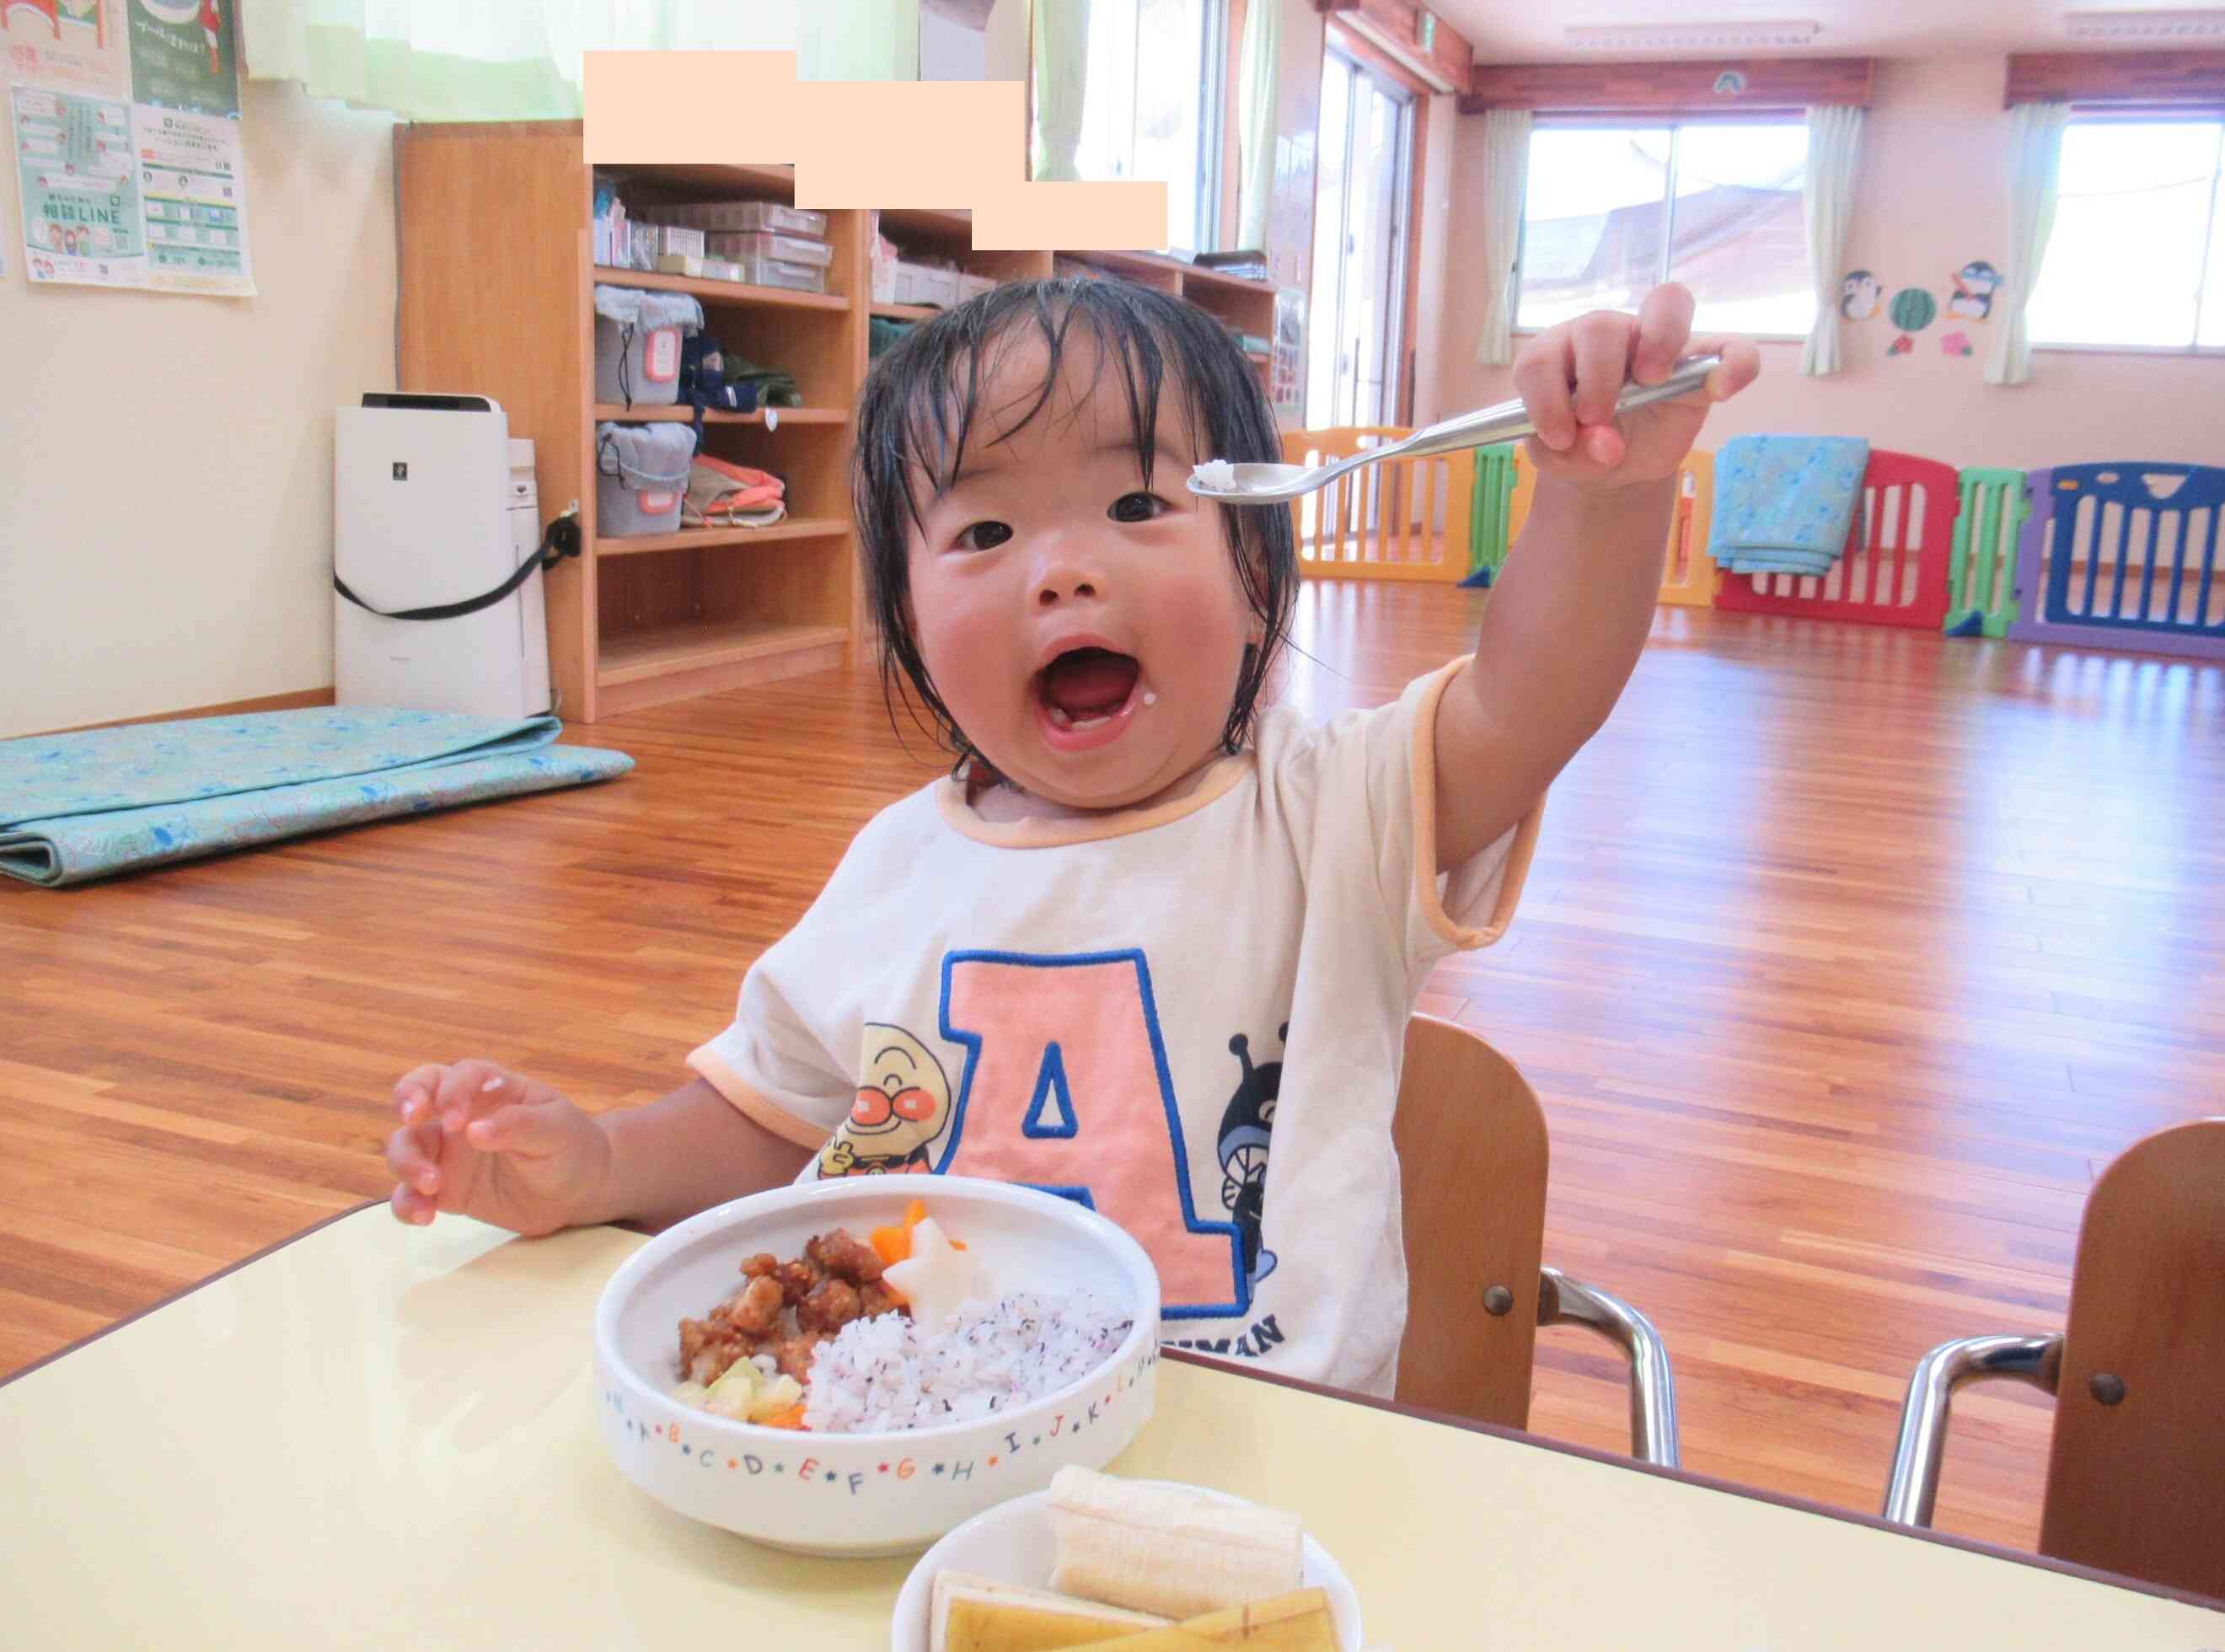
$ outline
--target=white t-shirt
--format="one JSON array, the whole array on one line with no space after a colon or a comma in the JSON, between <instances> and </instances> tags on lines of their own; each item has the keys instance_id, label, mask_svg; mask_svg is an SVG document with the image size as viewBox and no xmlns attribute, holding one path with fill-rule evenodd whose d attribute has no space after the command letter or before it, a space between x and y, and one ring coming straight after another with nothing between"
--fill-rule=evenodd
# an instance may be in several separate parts
<instances>
[{"instance_id":1,"label":"white t-shirt","mask_svg":"<svg viewBox=\"0 0 2225 1652\"><path fill-rule=\"evenodd\" d=\"M1305 1379L1387 1395L1393 1382L1406 1303L1398 1173L1391 1133L1407 1020L1429 966L1455 950L1487 945L1511 918L1537 832L1538 812L1448 877L1434 876L1436 706L1463 659L1411 684L1395 703L1313 725L1287 708L1262 714L1252 751L1219 762L1190 794L1163 806L1083 821L985 822L955 780L939 781L889 807L862 830L808 914L746 972L733 1025L690 1055L690 1065L751 1119L821 1153L803 1173L954 1172L1040 1186L1085 1202L1125 1227L1151 1253L1161 1279L1165 1341Z\"/></svg>"}]
</instances>

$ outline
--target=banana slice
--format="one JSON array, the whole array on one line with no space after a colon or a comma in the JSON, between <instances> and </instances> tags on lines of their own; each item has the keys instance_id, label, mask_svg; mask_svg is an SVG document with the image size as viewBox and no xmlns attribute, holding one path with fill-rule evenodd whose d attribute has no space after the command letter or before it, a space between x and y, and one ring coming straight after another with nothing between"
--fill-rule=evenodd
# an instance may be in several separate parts
<instances>
[{"instance_id":1,"label":"banana slice","mask_svg":"<svg viewBox=\"0 0 2225 1652\"><path fill-rule=\"evenodd\" d=\"M1119 1637L1168 1625L1165 1618L947 1569L937 1573L932 1588L930 1652L1048 1652Z\"/></svg>"},{"instance_id":2,"label":"banana slice","mask_svg":"<svg viewBox=\"0 0 2225 1652\"><path fill-rule=\"evenodd\" d=\"M1277 1652L1338 1652L1338 1639L1324 1591L1311 1589L1210 1613L1178 1624L1116 1638L1092 1642L1104 1652L1218 1652L1219 1649L1236 1646Z\"/></svg>"},{"instance_id":3,"label":"banana slice","mask_svg":"<svg viewBox=\"0 0 2225 1652\"><path fill-rule=\"evenodd\" d=\"M1181 1620L1297 1592L1303 1584L1303 1530L1297 1517L1274 1510L1225 1503L1191 1492L1119 1479L1074 1465L1061 1469L1049 1487L1058 1559L1049 1585L1056 1592Z\"/></svg>"}]
</instances>

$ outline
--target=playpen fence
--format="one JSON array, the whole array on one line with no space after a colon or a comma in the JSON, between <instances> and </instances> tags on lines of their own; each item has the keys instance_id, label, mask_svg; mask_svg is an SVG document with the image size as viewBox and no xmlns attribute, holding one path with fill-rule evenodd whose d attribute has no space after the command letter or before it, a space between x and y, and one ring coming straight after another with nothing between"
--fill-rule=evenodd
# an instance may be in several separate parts
<instances>
[{"instance_id":1,"label":"playpen fence","mask_svg":"<svg viewBox=\"0 0 2225 1652\"><path fill-rule=\"evenodd\" d=\"M2220 568L2220 515L2225 515L2225 468L2174 462L2127 462L2057 467L2031 473L2029 517L2024 525L2019 560L2019 616L2007 633L2013 638L2225 658L2225 568Z\"/></svg>"},{"instance_id":2,"label":"playpen fence","mask_svg":"<svg viewBox=\"0 0 2225 1652\"><path fill-rule=\"evenodd\" d=\"M1943 629L1948 606L1953 515L1960 497L1957 473L1945 464L1909 454L1873 448L1845 550L1826 575L1724 573L1715 605L1727 610L1934 630Z\"/></svg>"},{"instance_id":3,"label":"playpen fence","mask_svg":"<svg viewBox=\"0 0 2225 1652\"><path fill-rule=\"evenodd\" d=\"M1308 576L1457 582L1467 575L1471 550L1470 485L1455 469L1456 454L1389 461L1363 467L1293 504L1300 569ZM1347 427L1286 434L1284 448L1288 461L1314 466L1401 440L1411 432L1387 427Z\"/></svg>"},{"instance_id":4,"label":"playpen fence","mask_svg":"<svg viewBox=\"0 0 2225 1652\"><path fill-rule=\"evenodd\" d=\"M2017 618L2017 562L2021 531L2030 511L2025 471L1994 467L1967 467L1959 472L1959 501L1954 524L1949 577L1950 596L1945 627L1951 634L2003 638Z\"/></svg>"}]
</instances>

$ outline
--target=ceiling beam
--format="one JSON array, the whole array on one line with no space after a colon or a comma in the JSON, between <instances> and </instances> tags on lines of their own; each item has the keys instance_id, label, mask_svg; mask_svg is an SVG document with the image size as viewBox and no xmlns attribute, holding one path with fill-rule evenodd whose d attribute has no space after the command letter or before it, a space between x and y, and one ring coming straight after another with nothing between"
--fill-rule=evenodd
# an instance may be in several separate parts
<instances>
[{"instance_id":1,"label":"ceiling beam","mask_svg":"<svg viewBox=\"0 0 2225 1652\"><path fill-rule=\"evenodd\" d=\"M1466 115L1497 109L1527 109L1547 114L1598 117L1781 113L1818 105L1869 105L1874 60L1864 57L1620 61L1475 67L1459 108Z\"/></svg>"},{"instance_id":2,"label":"ceiling beam","mask_svg":"<svg viewBox=\"0 0 2225 1652\"><path fill-rule=\"evenodd\" d=\"M2069 102L2076 106L2137 110L2225 110L2225 50L2171 52L2098 52L2010 55L2004 106L2027 102Z\"/></svg>"},{"instance_id":3,"label":"ceiling beam","mask_svg":"<svg viewBox=\"0 0 2225 1652\"><path fill-rule=\"evenodd\" d=\"M1315 9L1376 46L1440 94L1465 93L1469 87L1474 61L1469 42L1435 13L1408 0L1315 0Z\"/></svg>"}]
</instances>

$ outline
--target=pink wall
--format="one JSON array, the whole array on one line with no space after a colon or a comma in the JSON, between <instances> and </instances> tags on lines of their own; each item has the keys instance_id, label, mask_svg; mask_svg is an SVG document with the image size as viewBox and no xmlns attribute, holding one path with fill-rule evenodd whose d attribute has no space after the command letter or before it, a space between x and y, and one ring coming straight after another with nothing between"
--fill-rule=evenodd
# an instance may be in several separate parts
<instances>
[{"instance_id":1,"label":"pink wall","mask_svg":"<svg viewBox=\"0 0 2225 1652\"><path fill-rule=\"evenodd\" d=\"M1941 321L1917 336L1913 355L1886 357L1895 331L1883 316L1842 326L1842 372L1822 379L1799 374L1797 344L1765 344L1763 380L1711 418L1704 447L1753 430L1850 435L1956 465L2037 466L2121 458L2225 463L2225 358L2040 350L2026 385L1988 386L1981 376L1987 327L1968 324L1978 353L1955 359L1942 353L1939 338L1963 323ZM1908 284L1949 291L1950 272L1973 257L2005 264L2009 166L1999 57L1881 60L1867 128L1847 266L1874 270L1889 293ZM1461 277L1480 257L1480 225L1455 208L1449 227L1439 373L1417 413L1428 420L1512 395L1508 370L1476 365L1473 351L1481 314L1475 285ZM1458 119L1452 187L1480 171L1481 120Z\"/></svg>"}]
</instances>

